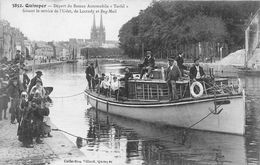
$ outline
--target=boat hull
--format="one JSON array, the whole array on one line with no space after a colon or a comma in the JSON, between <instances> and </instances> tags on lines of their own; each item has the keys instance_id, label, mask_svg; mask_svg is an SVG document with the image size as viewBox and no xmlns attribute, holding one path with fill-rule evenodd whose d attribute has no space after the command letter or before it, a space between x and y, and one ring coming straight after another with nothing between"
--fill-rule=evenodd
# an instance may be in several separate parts
<instances>
[{"instance_id":1,"label":"boat hull","mask_svg":"<svg viewBox=\"0 0 260 165\"><path fill-rule=\"evenodd\" d=\"M147 104L147 103L139 104L141 103L132 103L130 104L122 102L112 101L94 94L94 93L87 91L84 93L88 103L95 108L100 110L106 112L113 114L131 118L160 124L169 125L180 127L196 129L200 130L236 134L243 135L245 131L245 100L244 96L239 95L235 96L229 96L230 103L222 105L219 109L223 108L223 110L218 114L211 113L214 107L214 98L205 99L180 102L167 102L159 103L161 102ZM223 97L218 97L219 100L227 99L227 96Z\"/></svg>"}]
</instances>

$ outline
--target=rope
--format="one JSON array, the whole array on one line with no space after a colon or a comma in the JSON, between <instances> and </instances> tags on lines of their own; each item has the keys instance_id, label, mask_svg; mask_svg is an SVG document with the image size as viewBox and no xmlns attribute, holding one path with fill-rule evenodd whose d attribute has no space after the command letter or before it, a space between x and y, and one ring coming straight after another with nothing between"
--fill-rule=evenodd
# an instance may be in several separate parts
<instances>
[{"instance_id":1,"label":"rope","mask_svg":"<svg viewBox=\"0 0 260 165\"><path fill-rule=\"evenodd\" d=\"M84 140L95 140L95 138L85 138L78 136L75 135L63 130L59 129L52 129L52 131L59 131L67 134L77 138L80 138ZM135 142L144 141L146 140L127 140L127 142ZM119 140L121 139L117 139L115 140Z\"/></svg>"},{"instance_id":2,"label":"rope","mask_svg":"<svg viewBox=\"0 0 260 165\"><path fill-rule=\"evenodd\" d=\"M209 114L208 114L197 122L186 128L186 129L190 129L205 119L212 114L211 110Z\"/></svg>"},{"instance_id":3,"label":"rope","mask_svg":"<svg viewBox=\"0 0 260 165\"><path fill-rule=\"evenodd\" d=\"M52 129L52 131L58 131L63 132L67 134L77 138L81 138L87 140L94 139L92 138L83 138L75 135L63 130L59 129Z\"/></svg>"},{"instance_id":4,"label":"rope","mask_svg":"<svg viewBox=\"0 0 260 165\"><path fill-rule=\"evenodd\" d=\"M74 97L85 93L83 92L81 92L79 93L67 96L63 96L55 97L50 97L53 98L67 98Z\"/></svg>"}]
</instances>

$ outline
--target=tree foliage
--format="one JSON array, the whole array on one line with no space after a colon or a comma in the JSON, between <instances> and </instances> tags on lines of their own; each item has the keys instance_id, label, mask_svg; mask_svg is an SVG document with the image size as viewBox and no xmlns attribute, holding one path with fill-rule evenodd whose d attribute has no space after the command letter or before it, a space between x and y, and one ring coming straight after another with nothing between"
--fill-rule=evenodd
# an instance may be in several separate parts
<instances>
[{"instance_id":1,"label":"tree foliage","mask_svg":"<svg viewBox=\"0 0 260 165\"><path fill-rule=\"evenodd\" d=\"M134 17L123 25L120 30L119 35L120 47L125 51L123 52L131 57L139 57L142 53L142 46L144 46L145 50L152 50L155 55L166 50L177 50L179 46L192 43L205 42L224 43L228 45L231 50L244 46L244 30L252 15L256 12L260 5L260 2L254 1L176 1L158 1L150 4L145 10L141 11L138 16Z\"/></svg>"}]
</instances>

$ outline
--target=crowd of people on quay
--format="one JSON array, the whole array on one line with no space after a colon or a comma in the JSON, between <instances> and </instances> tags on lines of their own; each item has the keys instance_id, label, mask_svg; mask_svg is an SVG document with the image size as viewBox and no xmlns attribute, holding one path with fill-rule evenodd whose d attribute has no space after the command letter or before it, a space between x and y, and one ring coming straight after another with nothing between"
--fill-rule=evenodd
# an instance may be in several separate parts
<instances>
[{"instance_id":1,"label":"crowd of people on quay","mask_svg":"<svg viewBox=\"0 0 260 165\"><path fill-rule=\"evenodd\" d=\"M49 121L49 106L52 101L51 100L48 95L52 92L52 88L46 89L43 87L43 83L41 77L43 75L42 71L37 71L36 76L30 79L27 73L29 71L28 67L24 64L24 60L22 54L18 50L13 61L7 61L6 59L2 59L0 67L0 120L8 120L7 111L11 114L10 120L11 124L18 124L18 128L17 132L18 140L21 141L24 147L31 148L33 147L33 139L38 144L43 142L42 139L44 137L53 137L50 133L51 129Z\"/></svg>"}]
</instances>

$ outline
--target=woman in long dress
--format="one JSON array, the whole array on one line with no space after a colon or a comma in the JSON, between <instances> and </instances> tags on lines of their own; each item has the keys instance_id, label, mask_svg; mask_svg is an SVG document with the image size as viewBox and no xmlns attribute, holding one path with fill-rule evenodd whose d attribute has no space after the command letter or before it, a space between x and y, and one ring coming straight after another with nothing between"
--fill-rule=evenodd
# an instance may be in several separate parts
<instances>
[{"instance_id":1,"label":"woman in long dress","mask_svg":"<svg viewBox=\"0 0 260 165\"><path fill-rule=\"evenodd\" d=\"M21 117L21 123L19 123L18 132L18 140L22 142L24 147L28 148L32 148L33 146L33 113L33 109L29 107L29 103L27 99L27 97L28 97L26 92L23 92L21 96L21 100L20 109L22 114Z\"/></svg>"}]
</instances>

